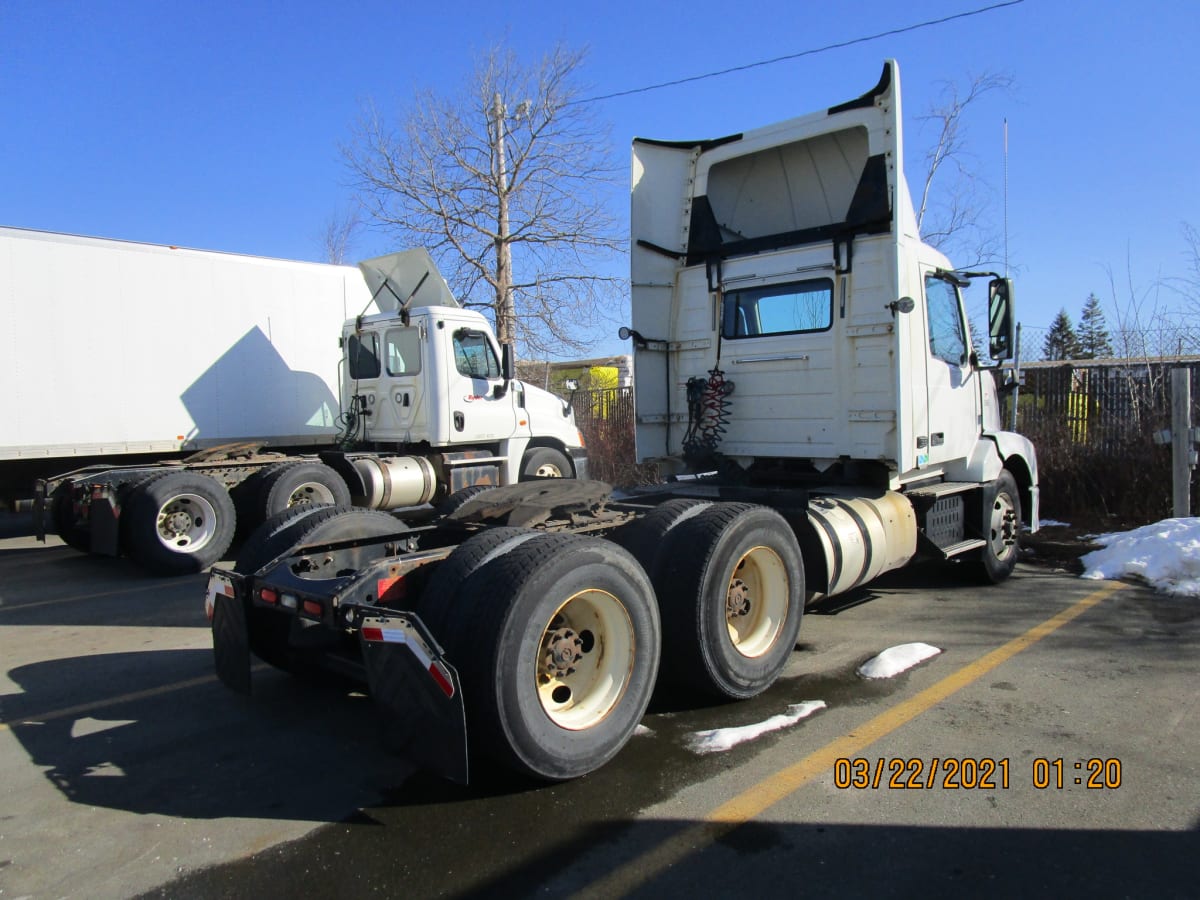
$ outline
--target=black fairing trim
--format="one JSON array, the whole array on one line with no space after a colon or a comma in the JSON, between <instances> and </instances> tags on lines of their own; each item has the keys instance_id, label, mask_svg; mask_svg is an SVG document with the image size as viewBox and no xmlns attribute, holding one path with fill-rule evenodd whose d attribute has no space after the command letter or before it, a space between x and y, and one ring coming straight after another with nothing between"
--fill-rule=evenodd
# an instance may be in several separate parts
<instances>
[{"instance_id":1,"label":"black fairing trim","mask_svg":"<svg viewBox=\"0 0 1200 900\"><path fill-rule=\"evenodd\" d=\"M862 108L872 107L875 103L876 98L888 90L891 84L892 76L891 66L885 63L882 74L878 83L872 90L855 99L828 109L828 115L834 115L841 112Z\"/></svg>"}]
</instances>

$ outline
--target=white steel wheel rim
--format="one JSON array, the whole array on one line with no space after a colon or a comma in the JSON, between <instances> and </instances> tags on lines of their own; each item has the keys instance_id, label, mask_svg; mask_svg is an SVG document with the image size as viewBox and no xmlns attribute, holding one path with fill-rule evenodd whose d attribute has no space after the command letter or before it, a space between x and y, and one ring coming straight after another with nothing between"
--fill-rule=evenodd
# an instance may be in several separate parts
<instances>
[{"instance_id":1,"label":"white steel wheel rim","mask_svg":"<svg viewBox=\"0 0 1200 900\"><path fill-rule=\"evenodd\" d=\"M604 719L619 702L632 675L636 646L633 625L623 604L613 595L605 591L594 589L575 594L559 607L543 631L537 650L536 687L539 701L548 718L560 728L577 731L592 727Z\"/></svg>"},{"instance_id":2,"label":"white steel wheel rim","mask_svg":"<svg viewBox=\"0 0 1200 900\"><path fill-rule=\"evenodd\" d=\"M212 504L202 496L191 493L183 493L173 497L161 506L156 517L156 534L159 541L164 547L174 552L189 553L197 552L210 542L216 532L218 519L216 511Z\"/></svg>"},{"instance_id":3,"label":"white steel wheel rim","mask_svg":"<svg viewBox=\"0 0 1200 900\"><path fill-rule=\"evenodd\" d=\"M1016 510L1012 498L1006 493L999 493L994 501L991 516L989 539L991 553L998 560L1006 560L1016 549L1015 530Z\"/></svg>"},{"instance_id":4,"label":"white steel wheel rim","mask_svg":"<svg viewBox=\"0 0 1200 900\"><path fill-rule=\"evenodd\" d=\"M325 485L315 482L305 482L297 487L291 494L288 501L288 509L303 504L322 504L333 505L337 502L331 490Z\"/></svg>"},{"instance_id":5,"label":"white steel wheel rim","mask_svg":"<svg viewBox=\"0 0 1200 900\"><path fill-rule=\"evenodd\" d=\"M783 628L789 605L789 577L785 564L775 551L765 546L756 546L742 555L732 572L726 594L726 626L734 648L744 657L755 658L762 656L773 646Z\"/></svg>"},{"instance_id":6,"label":"white steel wheel rim","mask_svg":"<svg viewBox=\"0 0 1200 900\"><path fill-rule=\"evenodd\" d=\"M539 477L543 477L562 478L563 474L559 466L553 463L544 463L537 468L535 474Z\"/></svg>"}]
</instances>

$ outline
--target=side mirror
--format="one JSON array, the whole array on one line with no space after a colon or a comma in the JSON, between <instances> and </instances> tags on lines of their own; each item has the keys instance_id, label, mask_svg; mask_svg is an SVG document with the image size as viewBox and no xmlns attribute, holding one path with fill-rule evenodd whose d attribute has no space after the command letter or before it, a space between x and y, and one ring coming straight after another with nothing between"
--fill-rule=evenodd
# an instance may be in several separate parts
<instances>
[{"instance_id":1,"label":"side mirror","mask_svg":"<svg viewBox=\"0 0 1200 900\"><path fill-rule=\"evenodd\" d=\"M508 391L511 382L515 376L515 360L514 345L510 343L502 344L501 365L501 373L503 380L502 384L496 385L493 391L493 397L500 398L505 396Z\"/></svg>"},{"instance_id":2,"label":"side mirror","mask_svg":"<svg viewBox=\"0 0 1200 900\"><path fill-rule=\"evenodd\" d=\"M1005 278L996 278L989 282L989 300L988 305L989 327L989 354L993 360L1006 360L1012 358L1014 345L1013 286L1011 279Z\"/></svg>"},{"instance_id":3,"label":"side mirror","mask_svg":"<svg viewBox=\"0 0 1200 900\"><path fill-rule=\"evenodd\" d=\"M511 381L515 378L515 346L511 343L507 343L502 346L502 358L501 362L502 376L506 382Z\"/></svg>"}]
</instances>

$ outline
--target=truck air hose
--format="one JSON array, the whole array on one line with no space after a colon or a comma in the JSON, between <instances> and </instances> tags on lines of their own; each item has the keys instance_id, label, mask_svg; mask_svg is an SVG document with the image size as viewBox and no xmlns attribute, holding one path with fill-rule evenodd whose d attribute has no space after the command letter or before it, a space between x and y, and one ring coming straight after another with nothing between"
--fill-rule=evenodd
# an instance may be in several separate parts
<instances>
[{"instance_id":1,"label":"truck air hose","mask_svg":"<svg viewBox=\"0 0 1200 900\"><path fill-rule=\"evenodd\" d=\"M688 412L688 427L684 437L682 447L685 458L691 461L709 461L716 451L729 423L729 398L734 388L734 382L725 380L724 374L719 368L710 369L708 378L691 377L686 384Z\"/></svg>"}]
</instances>

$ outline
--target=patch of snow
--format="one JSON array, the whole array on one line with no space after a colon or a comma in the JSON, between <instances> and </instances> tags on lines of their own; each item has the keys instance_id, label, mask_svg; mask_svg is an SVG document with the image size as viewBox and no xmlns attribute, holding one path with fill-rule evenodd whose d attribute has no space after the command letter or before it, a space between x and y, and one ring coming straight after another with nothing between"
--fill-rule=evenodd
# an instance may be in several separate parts
<instances>
[{"instance_id":1,"label":"patch of snow","mask_svg":"<svg viewBox=\"0 0 1200 900\"><path fill-rule=\"evenodd\" d=\"M819 700L790 704L787 713L773 716L762 722L748 725L700 731L687 736L685 740L687 747L698 754L704 754L727 751L734 746L754 739L764 734L782 729L793 725L817 711L826 708L826 702Z\"/></svg>"},{"instance_id":2,"label":"patch of snow","mask_svg":"<svg viewBox=\"0 0 1200 900\"><path fill-rule=\"evenodd\" d=\"M653 735L655 732L648 727L642 724L637 724L633 733L634 736L640 736Z\"/></svg>"},{"instance_id":3,"label":"patch of snow","mask_svg":"<svg viewBox=\"0 0 1200 900\"><path fill-rule=\"evenodd\" d=\"M1039 528L1056 527L1062 527L1067 528L1071 527L1069 523L1067 523L1051 519L1043 518L1039 518Z\"/></svg>"},{"instance_id":4,"label":"patch of snow","mask_svg":"<svg viewBox=\"0 0 1200 900\"><path fill-rule=\"evenodd\" d=\"M1080 557L1085 570L1082 577L1090 579L1115 579L1130 577L1142 580L1161 592L1183 596L1200 597L1200 517L1168 519L1127 532L1104 534L1091 539L1102 548Z\"/></svg>"},{"instance_id":5,"label":"patch of snow","mask_svg":"<svg viewBox=\"0 0 1200 900\"><path fill-rule=\"evenodd\" d=\"M859 676L871 679L891 678L938 654L941 650L926 643L914 642L891 647L861 665L856 671Z\"/></svg>"}]
</instances>

